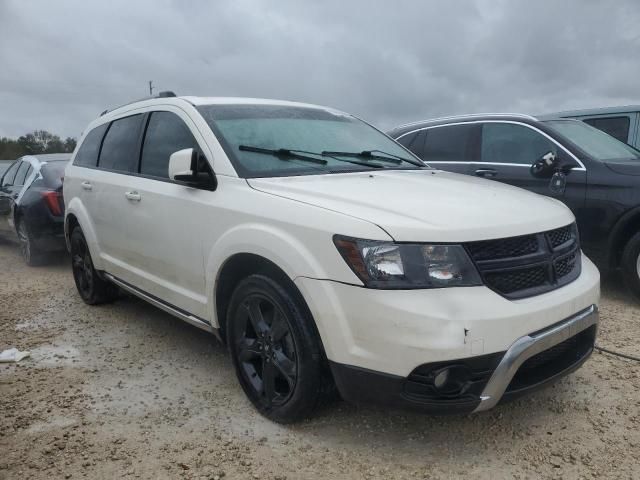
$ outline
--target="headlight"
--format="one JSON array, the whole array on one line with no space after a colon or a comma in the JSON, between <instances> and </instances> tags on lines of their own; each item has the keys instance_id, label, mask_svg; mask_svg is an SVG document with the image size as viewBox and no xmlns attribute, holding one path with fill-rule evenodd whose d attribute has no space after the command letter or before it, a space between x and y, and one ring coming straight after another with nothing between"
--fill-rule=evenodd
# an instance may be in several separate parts
<instances>
[{"instance_id":1,"label":"headlight","mask_svg":"<svg viewBox=\"0 0 640 480\"><path fill-rule=\"evenodd\" d=\"M479 274L461 245L421 244L408 244L357 239L334 235L334 242L338 250L346 262L367 287L385 289L437 288L455 286L476 286L482 284Z\"/></svg>"}]
</instances>

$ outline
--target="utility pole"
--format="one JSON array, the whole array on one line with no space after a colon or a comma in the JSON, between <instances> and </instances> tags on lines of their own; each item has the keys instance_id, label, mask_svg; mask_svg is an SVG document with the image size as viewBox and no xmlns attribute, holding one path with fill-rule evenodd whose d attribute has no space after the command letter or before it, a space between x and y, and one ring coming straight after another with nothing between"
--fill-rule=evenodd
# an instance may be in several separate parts
<instances>
[{"instance_id":1,"label":"utility pole","mask_svg":"<svg viewBox=\"0 0 640 480\"><path fill-rule=\"evenodd\" d=\"M149 90L150 96L153 96L153 88L152 81L150 81L148 82L149 86Z\"/></svg>"}]
</instances>

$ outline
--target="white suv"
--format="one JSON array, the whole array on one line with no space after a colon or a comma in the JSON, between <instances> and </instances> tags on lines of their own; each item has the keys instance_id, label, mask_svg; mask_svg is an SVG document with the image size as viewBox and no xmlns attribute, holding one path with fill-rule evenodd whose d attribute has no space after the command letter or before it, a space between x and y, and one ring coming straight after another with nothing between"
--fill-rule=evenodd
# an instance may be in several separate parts
<instances>
[{"instance_id":1,"label":"white suv","mask_svg":"<svg viewBox=\"0 0 640 480\"><path fill-rule=\"evenodd\" d=\"M377 129L350 115L332 109L289 102L250 99L177 97L167 94L106 112L88 126L65 173L66 234L76 283L83 300L90 304L113 300L119 287L226 341L243 390L262 414L281 423L303 418L336 386L343 398L356 402L373 402L442 413L481 411L554 380L579 367L593 350L598 320L599 272L581 252L572 213L558 201L499 183L432 169Z\"/></svg>"}]
</instances>

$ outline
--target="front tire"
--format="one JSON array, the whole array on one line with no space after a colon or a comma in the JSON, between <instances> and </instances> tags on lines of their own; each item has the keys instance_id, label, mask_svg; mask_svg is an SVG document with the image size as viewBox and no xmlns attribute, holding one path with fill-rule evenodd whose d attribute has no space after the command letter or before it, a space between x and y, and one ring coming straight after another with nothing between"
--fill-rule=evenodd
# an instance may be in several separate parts
<instances>
[{"instance_id":1,"label":"front tire","mask_svg":"<svg viewBox=\"0 0 640 480\"><path fill-rule=\"evenodd\" d=\"M623 273L623 277L626 285L631 292L640 300L640 232L634 235L627 243L624 248L621 260L621 269Z\"/></svg>"},{"instance_id":2,"label":"front tire","mask_svg":"<svg viewBox=\"0 0 640 480\"><path fill-rule=\"evenodd\" d=\"M70 239L70 250L72 262L72 269L75 282L78 292L85 303L92 305L113 301L117 297L118 291L116 286L100 277L93 264L88 246L85 238L80 227L75 227L72 232Z\"/></svg>"},{"instance_id":3,"label":"front tire","mask_svg":"<svg viewBox=\"0 0 640 480\"><path fill-rule=\"evenodd\" d=\"M320 402L326 381L325 364L320 341L312 320L304 307L290 290L269 277L262 275L251 275L239 283L232 296L227 316L227 342L238 379L246 395L261 414L277 423L290 423L308 417Z\"/></svg>"}]
</instances>

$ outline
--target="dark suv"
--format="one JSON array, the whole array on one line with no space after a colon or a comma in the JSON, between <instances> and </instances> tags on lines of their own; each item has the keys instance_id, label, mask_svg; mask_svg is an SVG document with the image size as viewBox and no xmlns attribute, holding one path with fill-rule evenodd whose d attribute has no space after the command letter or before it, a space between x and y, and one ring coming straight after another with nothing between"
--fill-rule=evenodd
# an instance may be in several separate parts
<instances>
[{"instance_id":1,"label":"dark suv","mask_svg":"<svg viewBox=\"0 0 640 480\"><path fill-rule=\"evenodd\" d=\"M577 219L583 250L604 272L619 269L623 272L626 284L640 298L640 151L581 121L569 119L550 119L542 121L531 116L512 114L484 114L452 117L414 123L398 127L389 132L391 136L425 161L440 169L497 180L559 199L571 208Z\"/></svg>"}]
</instances>

